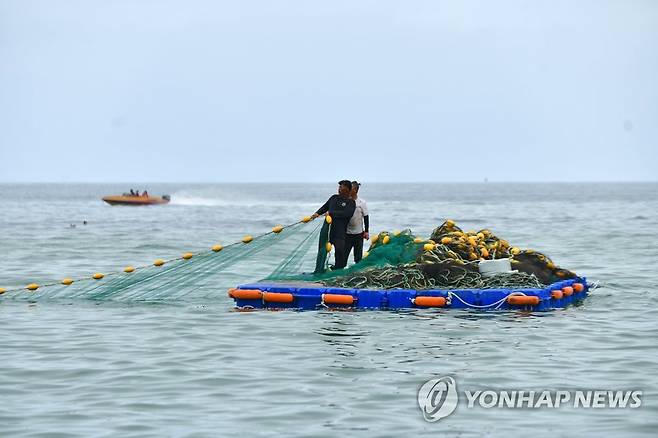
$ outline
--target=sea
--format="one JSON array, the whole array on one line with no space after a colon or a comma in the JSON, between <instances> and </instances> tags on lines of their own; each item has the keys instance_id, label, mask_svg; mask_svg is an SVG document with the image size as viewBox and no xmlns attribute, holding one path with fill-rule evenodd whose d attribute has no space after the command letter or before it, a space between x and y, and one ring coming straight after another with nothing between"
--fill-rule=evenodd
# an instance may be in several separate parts
<instances>
[{"instance_id":1,"label":"sea","mask_svg":"<svg viewBox=\"0 0 658 438\"><path fill-rule=\"evenodd\" d=\"M548 312L443 310L369 311L236 311L226 289L264 277L295 248L275 246L233 266L202 294L162 296L158 301L101 299L33 294L26 290L0 295L0 437L68 437L367 436L655 436L658 431L658 183L579 183L365 184L360 193L370 209L371 231L411 229L414 234L426 237L447 218L466 230L487 228L515 246L542 252L596 286L581 304ZM208 249L213 244L239 241L243 235L268 232L274 225L292 223L314 212L336 189L336 184L61 184L0 184L0 288L12 288L118 271L128 264L137 266ZM502 391L544 392L636 391L642 404L622 408L570 405L512 407L468 402L465 391L489 393L489 402ZM455 381L459 400L453 412L437 421L427 421L418 394L426 381L447 377ZM172 196L170 205L142 207L108 206L101 197L125 192L132 188Z\"/></svg>"}]
</instances>

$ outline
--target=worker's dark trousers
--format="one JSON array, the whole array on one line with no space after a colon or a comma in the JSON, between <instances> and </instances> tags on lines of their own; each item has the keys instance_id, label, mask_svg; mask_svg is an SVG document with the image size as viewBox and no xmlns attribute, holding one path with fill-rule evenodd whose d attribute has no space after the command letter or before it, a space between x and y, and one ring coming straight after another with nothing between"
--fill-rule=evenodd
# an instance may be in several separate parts
<instances>
[{"instance_id":1,"label":"worker's dark trousers","mask_svg":"<svg viewBox=\"0 0 658 438\"><path fill-rule=\"evenodd\" d=\"M349 257L350 252L354 249L354 260L356 264L362 259L363 249L363 236L360 232L359 234L346 234L346 248L345 250L346 264Z\"/></svg>"},{"instance_id":2,"label":"worker's dark trousers","mask_svg":"<svg viewBox=\"0 0 658 438\"><path fill-rule=\"evenodd\" d=\"M334 269L341 269L345 267L347 263L347 259L348 255L345 250L346 248L346 241L343 239L336 239L332 242L335 250L335 262Z\"/></svg>"}]
</instances>

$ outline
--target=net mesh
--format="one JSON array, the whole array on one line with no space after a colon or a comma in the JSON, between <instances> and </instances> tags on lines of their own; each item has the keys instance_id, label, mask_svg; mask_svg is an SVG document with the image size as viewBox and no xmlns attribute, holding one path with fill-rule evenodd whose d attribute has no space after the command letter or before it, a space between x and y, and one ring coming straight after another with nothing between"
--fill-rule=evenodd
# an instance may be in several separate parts
<instances>
[{"instance_id":1,"label":"net mesh","mask_svg":"<svg viewBox=\"0 0 658 438\"><path fill-rule=\"evenodd\" d=\"M3 294L4 299L14 297L35 299L44 298L82 298L96 300L127 300L146 301L170 299L178 299L192 295L199 297L216 296L218 292L225 293L223 288L219 289L218 285L226 284L226 278L233 277L242 278L236 273L241 271L250 272L271 264L271 260L279 258L284 250L290 255L274 271L283 274L301 269L305 256L317 237L320 224L300 222L287 227L279 233L271 232L256 237L249 243L238 243L226 246L217 252L211 250L198 253L189 259L179 258L168 261L162 266L152 266L138 267L132 273L120 272L109 273L99 280L94 280L89 277L78 279L72 284L67 286L58 282L42 285L35 291L28 292L23 288L12 289Z\"/></svg>"}]
</instances>

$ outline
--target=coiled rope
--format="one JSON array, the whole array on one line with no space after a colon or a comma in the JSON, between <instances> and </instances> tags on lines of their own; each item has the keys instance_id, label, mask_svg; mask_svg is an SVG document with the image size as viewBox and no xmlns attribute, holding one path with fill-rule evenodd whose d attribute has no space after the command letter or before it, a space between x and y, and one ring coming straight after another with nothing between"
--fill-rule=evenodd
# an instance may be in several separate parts
<instances>
[{"instance_id":1,"label":"coiled rope","mask_svg":"<svg viewBox=\"0 0 658 438\"><path fill-rule=\"evenodd\" d=\"M453 267L449 274L441 274L433 278L425 275L418 264L413 263L404 265L370 269L344 277L336 277L322 281L328 285L339 287L365 289L369 288L382 289L406 289L423 290L435 288L458 289L484 289L507 288L541 288L545 287L534 275L518 272L504 273L488 277L483 277L477 272L470 271L464 268L458 268ZM456 276L454 272L459 269L462 273Z\"/></svg>"}]
</instances>

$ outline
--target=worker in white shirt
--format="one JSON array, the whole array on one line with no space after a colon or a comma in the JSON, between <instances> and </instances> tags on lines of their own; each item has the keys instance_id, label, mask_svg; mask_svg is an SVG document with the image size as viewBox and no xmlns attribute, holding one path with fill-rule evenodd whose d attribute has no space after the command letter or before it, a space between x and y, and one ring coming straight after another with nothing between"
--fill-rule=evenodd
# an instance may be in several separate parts
<instances>
[{"instance_id":1,"label":"worker in white shirt","mask_svg":"<svg viewBox=\"0 0 658 438\"><path fill-rule=\"evenodd\" d=\"M366 201L358 197L360 185L357 181L353 181L350 195L356 205L354 212L347 226L346 242L346 261L353 247L354 250L354 260L356 264L362 259L363 251L363 241L369 239L369 214Z\"/></svg>"}]
</instances>

